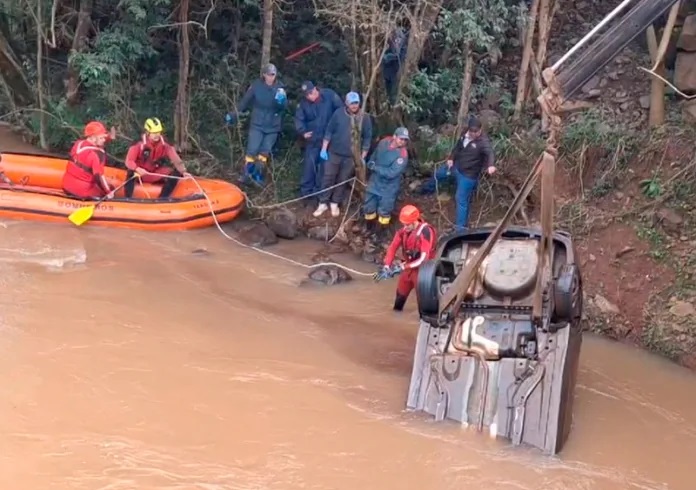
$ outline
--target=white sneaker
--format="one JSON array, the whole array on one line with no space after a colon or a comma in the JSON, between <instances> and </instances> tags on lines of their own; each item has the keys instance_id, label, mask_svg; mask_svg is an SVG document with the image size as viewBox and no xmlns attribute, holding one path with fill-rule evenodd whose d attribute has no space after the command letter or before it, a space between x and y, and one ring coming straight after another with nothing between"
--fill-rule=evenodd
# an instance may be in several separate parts
<instances>
[{"instance_id":1,"label":"white sneaker","mask_svg":"<svg viewBox=\"0 0 696 490\"><path fill-rule=\"evenodd\" d=\"M323 215L328 209L328 207L325 203L320 203L316 209L313 214L314 217L319 217Z\"/></svg>"},{"instance_id":2,"label":"white sneaker","mask_svg":"<svg viewBox=\"0 0 696 490\"><path fill-rule=\"evenodd\" d=\"M338 204L334 203L330 203L332 217L336 217L340 216L340 210Z\"/></svg>"}]
</instances>

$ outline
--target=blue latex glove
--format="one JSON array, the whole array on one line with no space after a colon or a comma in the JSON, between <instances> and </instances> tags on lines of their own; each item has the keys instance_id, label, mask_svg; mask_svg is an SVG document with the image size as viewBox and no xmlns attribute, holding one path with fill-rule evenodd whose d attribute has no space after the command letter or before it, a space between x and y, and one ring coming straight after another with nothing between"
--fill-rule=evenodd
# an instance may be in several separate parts
<instances>
[{"instance_id":1,"label":"blue latex glove","mask_svg":"<svg viewBox=\"0 0 696 490\"><path fill-rule=\"evenodd\" d=\"M236 114L230 112L225 115L225 123L228 125L232 125L236 124L237 120Z\"/></svg>"},{"instance_id":2,"label":"blue latex glove","mask_svg":"<svg viewBox=\"0 0 696 490\"><path fill-rule=\"evenodd\" d=\"M399 274L404 271L404 266L401 264L396 264L391 268L389 277L393 277Z\"/></svg>"},{"instance_id":3,"label":"blue latex glove","mask_svg":"<svg viewBox=\"0 0 696 490\"><path fill-rule=\"evenodd\" d=\"M276 90L275 99L280 104L284 103L287 97L284 89L280 88Z\"/></svg>"},{"instance_id":4,"label":"blue latex glove","mask_svg":"<svg viewBox=\"0 0 696 490\"><path fill-rule=\"evenodd\" d=\"M368 163L367 161L366 167L370 170L374 170L375 166L376 166L376 162L374 161L369 161Z\"/></svg>"},{"instance_id":5,"label":"blue latex glove","mask_svg":"<svg viewBox=\"0 0 696 490\"><path fill-rule=\"evenodd\" d=\"M391 271L390 267L386 266L379 267L381 268L373 275L373 279L375 282L379 282L388 278L392 277L391 275Z\"/></svg>"},{"instance_id":6,"label":"blue latex glove","mask_svg":"<svg viewBox=\"0 0 696 490\"><path fill-rule=\"evenodd\" d=\"M323 149L322 149L319 156L323 160L328 160L329 156L327 151Z\"/></svg>"}]
</instances>

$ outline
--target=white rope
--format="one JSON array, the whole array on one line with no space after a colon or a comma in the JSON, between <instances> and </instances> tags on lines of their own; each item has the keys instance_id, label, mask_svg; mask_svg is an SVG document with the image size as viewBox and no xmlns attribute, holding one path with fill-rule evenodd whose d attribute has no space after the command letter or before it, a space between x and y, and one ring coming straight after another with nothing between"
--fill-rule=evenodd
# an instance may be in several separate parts
<instances>
[{"instance_id":1,"label":"white rope","mask_svg":"<svg viewBox=\"0 0 696 490\"><path fill-rule=\"evenodd\" d=\"M356 270L335 262L325 262L309 265L263 249L259 247L248 245L229 235L221 226L216 215L214 207L209 197L197 180L193 176L189 177L167 176L165 177L179 180L191 180L196 186L206 200L217 229L224 237L238 245L292 264L307 269L313 269L324 266L335 266L358 276L367 277L373 276L373 273L368 273ZM259 209L264 209L282 206L305 199L352 181L359 181L354 177L345 181L307 196L282 203L265 207L255 206L251 206ZM247 201L251 202L245 193L243 193Z\"/></svg>"}]
</instances>

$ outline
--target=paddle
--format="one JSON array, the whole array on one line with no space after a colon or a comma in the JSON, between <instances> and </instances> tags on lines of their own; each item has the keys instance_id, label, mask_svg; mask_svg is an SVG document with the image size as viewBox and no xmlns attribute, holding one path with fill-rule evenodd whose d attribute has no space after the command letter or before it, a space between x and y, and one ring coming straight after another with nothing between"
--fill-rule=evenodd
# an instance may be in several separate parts
<instances>
[{"instance_id":1,"label":"paddle","mask_svg":"<svg viewBox=\"0 0 696 490\"><path fill-rule=\"evenodd\" d=\"M105 196L97 201L93 204L85 207L82 207L71 213L68 218L74 225L78 226L82 225L92 218L94 212L97 206L108 198ZM124 186L132 179L137 177L139 175L134 173L131 177L115 188L114 188L112 192L115 192Z\"/></svg>"}]
</instances>

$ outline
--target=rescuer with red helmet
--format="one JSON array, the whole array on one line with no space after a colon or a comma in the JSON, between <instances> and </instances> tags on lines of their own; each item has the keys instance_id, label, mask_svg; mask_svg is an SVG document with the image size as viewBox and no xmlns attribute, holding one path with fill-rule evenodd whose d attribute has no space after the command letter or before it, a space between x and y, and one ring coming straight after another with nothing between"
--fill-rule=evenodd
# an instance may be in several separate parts
<instances>
[{"instance_id":1,"label":"rescuer with red helmet","mask_svg":"<svg viewBox=\"0 0 696 490\"><path fill-rule=\"evenodd\" d=\"M419 209L412 205L406 205L400 210L399 220L403 226L397 232L387 250L384 260L384 264L374 276L375 282L400 274L393 309L397 311L402 311L410 293L416 286L419 268L425 261L433 258L435 254L436 242L436 233L434 227L422 219ZM398 251L401 251L403 262L394 263Z\"/></svg>"},{"instance_id":2,"label":"rescuer with red helmet","mask_svg":"<svg viewBox=\"0 0 696 490\"><path fill-rule=\"evenodd\" d=\"M104 148L106 143L114 138L115 129L110 133L102 123L97 121L91 121L84 128L83 138L76 141L70 151L69 160L62 181L63 192L71 196L84 199L105 197L113 198L114 194L104 175L104 171L106 163L106 154Z\"/></svg>"}]
</instances>

